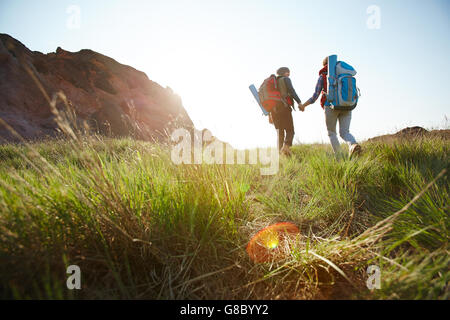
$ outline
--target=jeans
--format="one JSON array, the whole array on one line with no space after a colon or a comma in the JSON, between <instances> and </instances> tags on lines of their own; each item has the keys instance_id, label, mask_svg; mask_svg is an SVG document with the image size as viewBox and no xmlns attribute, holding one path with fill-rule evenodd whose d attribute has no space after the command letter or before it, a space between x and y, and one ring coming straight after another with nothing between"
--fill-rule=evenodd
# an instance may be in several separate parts
<instances>
[{"instance_id":1,"label":"jeans","mask_svg":"<svg viewBox=\"0 0 450 320\"><path fill-rule=\"evenodd\" d=\"M336 128L337 121L339 120L339 133L342 139L349 144L349 146L357 143L354 137L349 131L351 120L351 111L347 111L333 110L329 106L325 106L325 117L328 134L331 144L335 154L339 152L340 148L340 144L337 137Z\"/></svg>"}]
</instances>

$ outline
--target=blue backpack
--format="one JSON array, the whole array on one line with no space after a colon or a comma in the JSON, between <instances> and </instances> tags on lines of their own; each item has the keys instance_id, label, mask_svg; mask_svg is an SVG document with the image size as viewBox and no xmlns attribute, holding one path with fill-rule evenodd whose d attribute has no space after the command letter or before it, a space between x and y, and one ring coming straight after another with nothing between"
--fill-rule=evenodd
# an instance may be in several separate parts
<instances>
[{"instance_id":1,"label":"blue backpack","mask_svg":"<svg viewBox=\"0 0 450 320\"><path fill-rule=\"evenodd\" d=\"M357 88L355 76L357 72L352 66L342 61L337 61L337 55L331 55L328 59L327 99L326 104L335 110L353 110L357 105L360 94L359 88Z\"/></svg>"}]
</instances>

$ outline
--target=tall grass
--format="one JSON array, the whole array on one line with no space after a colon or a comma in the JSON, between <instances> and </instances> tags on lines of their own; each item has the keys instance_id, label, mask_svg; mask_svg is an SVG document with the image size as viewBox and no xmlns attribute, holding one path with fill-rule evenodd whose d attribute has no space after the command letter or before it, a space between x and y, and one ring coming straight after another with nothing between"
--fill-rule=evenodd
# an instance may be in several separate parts
<instances>
[{"instance_id":1,"label":"tall grass","mask_svg":"<svg viewBox=\"0 0 450 320\"><path fill-rule=\"evenodd\" d=\"M269 177L261 176L256 165L174 165L170 159L170 146L127 139L112 139L96 137L82 137L71 140L56 139L29 144L3 144L0 149L0 297L8 298L68 299L72 298L95 299L111 298L132 299L245 299L386 298L448 299L448 212L449 194L448 175L441 177L413 204L385 229L375 229L367 239L357 237L402 208L448 165L450 142L437 138L425 138L421 140L363 144L365 153L357 160L336 160L331 153L331 148L320 145L294 146L294 157L281 159L279 174ZM245 247L250 237L263 227L277 221L292 221L299 225L302 234L292 245L289 255L281 261L254 265L246 256ZM80 266L82 273L82 290L66 289L66 267L72 264ZM371 264L381 266L381 290L369 291L366 286L366 267Z\"/></svg>"}]
</instances>

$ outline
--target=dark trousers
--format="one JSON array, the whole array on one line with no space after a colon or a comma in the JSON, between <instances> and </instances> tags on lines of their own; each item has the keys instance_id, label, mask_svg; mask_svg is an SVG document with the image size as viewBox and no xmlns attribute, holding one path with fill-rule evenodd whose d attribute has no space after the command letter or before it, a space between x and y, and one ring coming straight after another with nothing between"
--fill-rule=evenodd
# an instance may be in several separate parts
<instances>
[{"instance_id":1,"label":"dark trousers","mask_svg":"<svg viewBox=\"0 0 450 320\"><path fill-rule=\"evenodd\" d=\"M278 137L278 147L280 151L284 144L285 145L291 147L293 142L293 138L295 133L293 124L292 111L291 107L288 107L281 103L276 106L272 112L272 116L275 128L276 128Z\"/></svg>"},{"instance_id":2,"label":"dark trousers","mask_svg":"<svg viewBox=\"0 0 450 320\"><path fill-rule=\"evenodd\" d=\"M278 141L278 148L280 151L284 144L285 145L291 147L292 145L294 135L294 131L293 130L281 129L277 129Z\"/></svg>"}]
</instances>

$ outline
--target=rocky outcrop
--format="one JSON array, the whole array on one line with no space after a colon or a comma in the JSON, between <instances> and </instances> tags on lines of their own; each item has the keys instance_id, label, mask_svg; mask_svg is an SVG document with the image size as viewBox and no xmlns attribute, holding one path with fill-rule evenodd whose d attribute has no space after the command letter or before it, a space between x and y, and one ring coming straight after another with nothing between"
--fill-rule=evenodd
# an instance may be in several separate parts
<instances>
[{"instance_id":1,"label":"rocky outcrop","mask_svg":"<svg viewBox=\"0 0 450 320\"><path fill-rule=\"evenodd\" d=\"M381 141L383 142L401 139L414 139L422 137L438 137L444 139L450 139L450 130L433 130L429 131L421 127L416 126L414 127L408 127L401 130L394 134L383 135L368 139L369 142Z\"/></svg>"},{"instance_id":2,"label":"rocky outcrop","mask_svg":"<svg viewBox=\"0 0 450 320\"><path fill-rule=\"evenodd\" d=\"M130 135L145 139L164 139L166 133L177 127L193 129L193 124L182 104L180 97L174 94L170 88L164 88L149 79L146 74L126 65L121 64L111 58L90 50L82 50L78 52L70 52L59 48L53 53L45 54L30 50L17 40L5 34L0 34L0 117L24 138L31 139L57 135L58 129L55 112L53 112L45 93L52 99L57 92L62 92L68 100L67 105L59 99L55 106L57 110L72 109L75 116L76 125L88 124L91 130L104 134L110 134L115 136ZM14 138L10 131L0 124L0 137L10 140Z\"/></svg>"}]
</instances>

